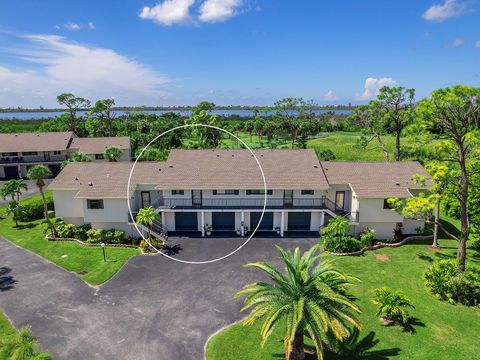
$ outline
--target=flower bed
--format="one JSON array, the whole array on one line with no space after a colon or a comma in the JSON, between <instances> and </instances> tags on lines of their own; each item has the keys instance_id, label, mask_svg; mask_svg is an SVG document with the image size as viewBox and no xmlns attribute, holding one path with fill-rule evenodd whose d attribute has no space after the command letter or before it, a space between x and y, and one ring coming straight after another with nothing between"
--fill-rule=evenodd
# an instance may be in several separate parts
<instances>
[{"instance_id":1,"label":"flower bed","mask_svg":"<svg viewBox=\"0 0 480 360\"><path fill-rule=\"evenodd\" d=\"M78 243L83 246L90 247L102 247L101 243L91 243L85 242L81 240L73 238L65 238L53 237L51 234L46 236L47 240L52 241L73 241ZM105 245L109 247L114 247L135 248L139 248L139 246L137 245L121 244L110 244L106 243Z\"/></svg>"}]
</instances>

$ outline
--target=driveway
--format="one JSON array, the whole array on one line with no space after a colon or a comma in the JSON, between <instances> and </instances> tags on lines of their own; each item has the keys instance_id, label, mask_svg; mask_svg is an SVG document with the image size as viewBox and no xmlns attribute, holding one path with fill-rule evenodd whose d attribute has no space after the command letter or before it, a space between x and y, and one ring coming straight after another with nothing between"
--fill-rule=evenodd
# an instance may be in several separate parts
<instances>
[{"instance_id":1,"label":"driveway","mask_svg":"<svg viewBox=\"0 0 480 360\"><path fill-rule=\"evenodd\" d=\"M55 359L169 359L187 359L198 360L204 357L204 345L210 335L219 329L241 319L247 314L240 314L241 300L233 298L234 293L247 283L260 279L258 270L242 268L243 264L254 261L265 260L278 262L275 244L291 249L298 245L304 250L316 242L316 238L254 238L238 252L222 261L203 265L183 264L161 256L139 256L132 258L113 279L97 289L89 287L74 274L66 272L41 258L0 238L0 266L4 267L0 280L0 306L17 327L27 324L31 326L34 334L39 339L42 349L51 352ZM174 257L185 260L207 260L227 254L245 240L236 238L176 238L170 240L182 248Z\"/></svg>"},{"instance_id":2,"label":"driveway","mask_svg":"<svg viewBox=\"0 0 480 360\"><path fill-rule=\"evenodd\" d=\"M27 192L25 192L20 196L20 200L30 196L39 193L37 185L36 187L36 182L33 180L25 180L26 184L27 184L28 188ZM7 203L12 199L10 198L6 198L5 200L0 197L0 205ZM46 186L50 184L50 182L54 179L46 179L45 182ZM5 181L0 181L0 188L4 182Z\"/></svg>"}]
</instances>

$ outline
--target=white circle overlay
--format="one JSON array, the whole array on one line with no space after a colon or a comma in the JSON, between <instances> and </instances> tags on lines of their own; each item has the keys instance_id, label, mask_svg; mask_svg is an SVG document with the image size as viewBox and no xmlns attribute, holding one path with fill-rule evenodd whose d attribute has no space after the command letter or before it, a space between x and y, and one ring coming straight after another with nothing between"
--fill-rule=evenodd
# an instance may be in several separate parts
<instances>
[{"instance_id":1,"label":"white circle overlay","mask_svg":"<svg viewBox=\"0 0 480 360\"><path fill-rule=\"evenodd\" d=\"M185 124L170 129L160 134L147 144L138 155L130 171L127 186L127 204L130 216L137 231L140 235L149 245L154 251L170 259L181 263L190 264L207 264L216 262L227 258L242 249L251 239L255 234L261 223L265 212L267 201L267 186L264 171L257 157L250 147L241 139L234 134L222 128L216 126L204 124ZM173 131L180 129L188 128L191 127L203 127L215 129L223 132L234 138L242 144L251 154L254 158L260 170L262 176L264 191L264 202L261 215L256 227L249 237L238 248L223 256L214 259L203 261L189 261L175 258L166 254L155 248L143 234L139 228L135 219L132 213L130 202L130 187L132 175L139 158L140 158L148 147L161 137Z\"/></svg>"}]
</instances>

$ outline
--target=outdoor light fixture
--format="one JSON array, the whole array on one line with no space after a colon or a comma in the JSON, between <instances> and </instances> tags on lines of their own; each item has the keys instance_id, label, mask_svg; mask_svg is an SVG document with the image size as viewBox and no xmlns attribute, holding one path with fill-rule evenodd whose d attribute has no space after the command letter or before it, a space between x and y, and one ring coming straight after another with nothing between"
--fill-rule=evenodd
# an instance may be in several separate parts
<instances>
[{"instance_id":1,"label":"outdoor light fixture","mask_svg":"<svg viewBox=\"0 0 480 360\"><path fill-rule=\"evenodd\" d=\"M105 243L102 242L101 245L103 254L103 258L104 262L106 262L106 258L105 247Z\"/></svg>"}]
</instances>

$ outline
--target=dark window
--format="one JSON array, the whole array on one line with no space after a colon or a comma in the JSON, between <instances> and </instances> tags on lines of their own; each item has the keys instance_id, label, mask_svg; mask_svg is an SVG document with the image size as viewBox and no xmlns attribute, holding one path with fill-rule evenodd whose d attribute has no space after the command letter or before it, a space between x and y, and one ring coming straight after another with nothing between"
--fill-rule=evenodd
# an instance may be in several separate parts
<instances>
[{"instance_id":1,"label":"dark window","mask_svg":"<svg viewBox=\"0 0 480 360\"><path fill-rule=\"evenodd\" d=\"M301 190L301 195L314 195L314 190Z\"/></svg>"},{"instance_id":2,"label":"dark window","mask_svg":"<svg viewBox=\"0 0 480 360\"><path fill-rule=\"evenodd\" d=\"M102 154L95 154L95 158L96 160L100 160L104 159L104 155Z\"/></svg>"},{"instance_id":3,"label":"dark window","mask_svg":"<svg viewBox=\"0 0 480 360\"><path fill-rule=\"evenodd\" d=\"M184 190L171 190L172 195L184 195Z\"/></svg>"},{"instance_id":4,"label":"dark window","mask_svg":"<svg viewBox=\"0 0 480 360\"><path fill-rule=\"evenodd\" d=\"M239 195L239 190L213 190L213 195Z\"/></svg>"},{"instance_id":5,"label":"dark window","mask_svg":"<svg viewBox=\"0 0 480 360\"><path fill-rule=\"evenodd\" d=\"M337 191L336 194L335 198L335 202L336 210L343 210L345 205L345 191Z\"/></svg>"},{"instance_id":6,"label":"dark window","mask_svg":"<svg viewBox=\"0 0 480 360\"><path fill-rule=\"evenodd\" d=\"M61 151L54 151L53 154L56 155L61 155Z\"/></svg>"},{"instance_id":7,"label":"dark window","mask_svg":"<svg viewBox=\"0 0 480 360\"><path fill-rule=\"evenodd\" d=\"M94 199L87 199L87 208L90 209L104 209L104 207L103 200L98 199L92 200Z\"/></svg>"},{"instance_id":8,"label":"dark window","mask_svg":"<svg viewBox=\"0 0 480 360\"><path fill-rule=\"evenodd\" d=\"M384 199L383 205L383 209L392 209L391 205L388 203L388 199Z\"/></svg>"},{"instance_id":9,"label":"dark window","mask_svg":"<svg viewBox=\"0 0 480 360\"><path fill-rule=\"evenodd\" d=\"M2 152L2 156L18 156L18 153L16 152Z\"/></svg>"},{"instance_id":10,"label":"dark window","mask_svg":"<svg viewBox=\"0 0 480 360\"><path fill-rule=\"evenodd\" d=\"M264 195L265 192L264 189L261 189L257 190L246 190L246 195ZM267 195L271 195L273 194L273 190L267 190Z\"/></svg>"},{"instance_id":11,"label":"dark window","mask_svg":"<svg viewBox=\"0 0 480 360\"><path fill-rule=\"evenodd\" d=\"M31 151L27 152L22 152L22 155L25 156L33 156L38 155L38 152L34 151Z\"/></svg>"}]
</instances>

